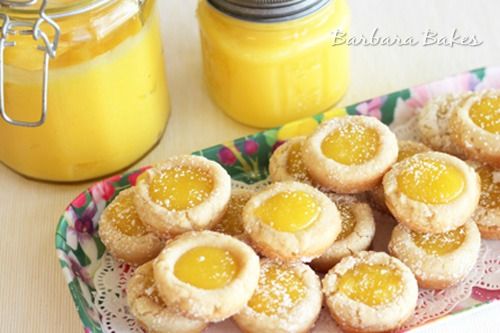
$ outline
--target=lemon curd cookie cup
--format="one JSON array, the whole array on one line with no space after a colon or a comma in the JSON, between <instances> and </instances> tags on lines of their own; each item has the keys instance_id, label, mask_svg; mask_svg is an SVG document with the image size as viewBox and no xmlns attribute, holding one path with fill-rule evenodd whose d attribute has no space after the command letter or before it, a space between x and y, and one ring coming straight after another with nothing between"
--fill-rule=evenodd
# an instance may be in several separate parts
<instances>
[{"instance_id":1,"label":"lemon curd cookie cup","mask_svg":"<svg viewBox=\"0 0 500 333\"><path fill-rule=\"evenodd\" d=\"M319 256L332 245L341 229L340 215L334 203L323 193L309 185L297 182L279 182L271 185L264 190L252 197L244 208L243 215L244 228L251 240L252 245L263 255L272 258L279 258L285 260L298 260L307 261Z\"/></svg>"},{"instance_id":2,"label":"lemon curd cookie cup","mask_svg":"<svg viewBox=\"0 0 500 333\"><path fill-rule=\"evenodd\" d=\"M479 204L473 216L473 220L476 222L482 237L488 239L493 239L500 240L500 169L483 164L475 162L468 162L477 172L481 180L481 192Z\"/></svg>"},{"instance_id":3,"label":"lemon curd cookie cup","mask_svg":"<svg viewBox=\"0 0 500 333\"><path fill-rule=\"evenodd\" d=\"M423 144L419 142L411 141L398 141L399 150L398 154L397 163L412 156L418 153L427 152L431 150L430 148ZM382 183L377 186L370 193L370 198L372 203L378 208L384 212L389 212L387 207L385 203L385 197Z\"/></svg>"},{"instance_id":4,"label":"lemon curd cookie cup","mask_svg":"<svg viewBox=\"0 0 500 333\"><path fill-rule=\"evenodd\" d=\"M133 201L134 197L134 189L130 188L120 192L117 196L106 208L101 215L99 225L99 236L106 248L114 258L135 265L144 263L154 258L160 253L164 246L164 241L155 234L149 231L147 227L141 220L138 215Z\"/></svg>"},{"instance_id":5,"label":"lemon curd cookie cup","mask_svg":"<svg viewBox=\"0 0 500 333\"><path fill-rule=\"evenodd\" d=\"M306 137L301 136L290 139L275 150L270 159L269 166L270 179L274 182L283 181L297 181L309 184L311 184L311 179L304 164L302 150L303 152L303 147Z\"/></svg>"},{"instance_id":6,"label":"lemon curd cookie cup","mask_svg":"<svg viewBox=\"0 0 500 333\"><path fill-rule=\"evenodd\" d=\"M454 143L460 147L468 158L490 164L496 167L500 167L500 90L490 90L475 94L468 98L466 102L454 113L450 123L450 128Z\"/></svg>"},{"instance_id":7,"label":"lemon curd cookie cup","mask_svg":"<svg viewBox=\"0 0 500 333\"><path fill-rule=\"evenodd\" d=\"M259 257L248 245L230 236L210 231L202 231L200 232L189 232L179 236L167 244L165 248L154 261L154 275L159 294L167 306L177 310L186 317L213 322L221 321L239 312L251 297L257 286L259 275Z\"/></svg>"},{"instance_id":8,"label":"lemon curd cookie cup","mask_svg":"<svg viewBox=\"0 0 500 333\"><path fill-rule=\"evenodd\" d=\"M326 272L330 269L343 258L361 251L367 250L370 246L375 235L375 223L372 210L369 205L353 196L343 195L335 195L333 194L329 196L335 203L340 213L342 226L341 231L333 245L325 251L322 255L311 262L311 266L316 270L322 272Z\"/></svg>"},{"instance_id":9,"label":"lemon curd cookie cup","mask_svg":"<svg viewBox=\"0 0 500 333\"><path fill-rule=\"evenodd\" d=\"M321 290L321 284L319 278L309 266L300 262L286 263L269 259L262 259L260 275L258 287L247 304L233 319L242 331L249 333L271 332L276 333L291 333L308 332L313 326L321 310L323 296Z\"/></svg>"},{"instance_id":10,"label":"lemon curd cookie cup","mask_svg":"<svg viewBox=\"0 0 500 333\"><path fill-rule=\"evenodd\" d=\"M154 280L153 267L152 262L148 262L137 268L127 285L127 301L131 312L139 323L147 332L162 333L200 333L208 325L203 321L186 318L172 311L167 307L159 296Z\"/></svg>"},{"instance_id":11,"label":"lemon curd cookie cup","mask_svg":"<svg viewBox=\"0 0 500 333\"><path fill-rule=\"evenodd\" d=\"M346 257L327 273L322 282L326 303L332 316L343 330L354 332L381 332L398 328L412 315L416 306L418 291L417 281L410 270L401 261L382 252L361 252L353 256Z\"/></svg>"},{"instance_id":12,"label":"lemon curd cookie cup","mask_svg":"<svg viewBox=\"0 0 500 333\"><path fill-rule=\"evenodd\" d=\"M387 126L374 118L362 116L347 116L349 117L336 118L322 124L318 128L304 143L303 154L303 160L310 175L314 182L329 190L339 193L359 193L372 189L381 182L382 177L396 160L398 152L397 139Z\"/></svg>"},{"instance_id":13,"label":"lemon curd cookie cup","mask_svg":"<svg viewBox=\"0 0 500 333\"><path fill-rule=\"evenodd\" d=\"M139 177L136 188L135 204L140 217L146 223L158 234L167 237L177 235L187 231L208 229L218 221L224 213L231 194L231 178L219 164L202 157L187 155L169 158L165 161L146 171Z\"/></svg>"},{"instance_id":14,"label":"lemon curd cookie cup","mask_svg":"<svg viewBox=\"0 0 500 333\"><path fill-rule=\"evenodd\" d=\"M417 232L441 233L457 228L466 223L473 213L477 206L480 193L480 186L479 179L475 171L463 161L453 156L438 152L428 152L415 155L396 164L392 168L384 177L383 182L386 204L389 209L398 222Z\"/></svg>"},{"instance_id":15,"label":"lemon curd cookie cup","mask_svg":"<svg viewBox=\"0 0 500 333\"><path fill-rule=\"evenodd\" d=\"M420 138L425 144L435 150L462 157L464 153L452 140L450 128L450 121L454 112L473 94L469 92L458 94L451 94L440 96L430 100L419 112L417 116L417 122Z\"/></svg>"},{"instance_id":16,"label":"lemon curd cookie cup","mask_svg":"<svg viewBox=\"0 0 500 333\"><path fill-rule=\"evenodd\" d=\"M243 220L242 216L244 207L249 200L255 193L250 190L237 189L232 191L231 197L226 210L222 217L211 230L213 231L226 234L237 238L246 242L248 241L248 237L244 231Z\"/></svg>"},{"instance_id":17,"label":"lemon curd cookie cup","mask_svg":"<svg viewBox=\"0 0 500 333\"><path fill-rule=\"evenodd\" d=\"M479 230L474 222L470 221L464 225L454 230L443 233L432 234L428 233L418 233L413 231L402 225L398 225L393 231L389 246L389 250L391 254L398 258L410 268L415 275L420 287L434 289L443 289L453 285L461 281L468 275L475 265L479 253L481 241Z\"/></svg>"}]
</instances>

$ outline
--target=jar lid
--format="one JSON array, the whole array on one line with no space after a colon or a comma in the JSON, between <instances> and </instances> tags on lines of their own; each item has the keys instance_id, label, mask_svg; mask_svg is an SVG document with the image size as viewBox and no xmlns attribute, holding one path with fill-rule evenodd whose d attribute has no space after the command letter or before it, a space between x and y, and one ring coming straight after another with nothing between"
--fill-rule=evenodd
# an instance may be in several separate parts
<instances>
[{"instance_id":1,"label":"jar lid","mask_svg":"<svg viewBox=\"0 0 500 333\"><path fill-rule=\"evenodd\" d=\"M113 0L47 0L45 11L47 15L54 19L81 14L105 5L111 2ZM18 17L21 18L36 18L39 16L39 12L42 1L40 0L26 0L22 1L16 0L0 0L0 13L4 13L14 18Z\"/></svg>"},{"instance_id":2,"label":"jar lid","mask_svg":"<svg viewBox=\"0 0 500 333\"><path fill-rule=\"evenodd\" d=\"M219 10L227 14L241 19L258 22L277 22L290 20L302 17L316 11L332 0L206 0L213 6Z\"/></svg>"}]
</instances>

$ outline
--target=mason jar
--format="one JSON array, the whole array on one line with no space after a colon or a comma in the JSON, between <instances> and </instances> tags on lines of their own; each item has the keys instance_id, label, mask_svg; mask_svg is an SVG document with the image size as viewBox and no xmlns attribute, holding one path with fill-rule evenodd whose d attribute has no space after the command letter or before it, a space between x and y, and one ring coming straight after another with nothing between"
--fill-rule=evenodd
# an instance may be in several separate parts
<instances>
[{"instance_id":1,"label":"mason jar","mask_svg":"<svg viewBox=\"0 0 500 333\"><path fill-rule=\"evenodd\" d=\"M200 0L198 4L198 13L204 68L204 74L209 93L216 105L228 115L241 123L257 127L271 127L328 110L341 98L347 89L349 77L348 45L335 45L336 33L347 34L350 26L350 13L346 0Z\"/></svg>"},{"instance_id":2,"label":"mason jar","mask_svg":"<svg viewBox=\"0 0 500 333\"><path fill-rule=\"evenodd\" d=\"M27 177L52 181L79 181L98 177L118 171L137 161L155 145L162 136L169 114L169 103L158 12L154 0L27 0L15 2L0 0L0 18L3 30L0 41L1 62L0 91L0 161L10 168Z\"/></svg>"}]
</instances>

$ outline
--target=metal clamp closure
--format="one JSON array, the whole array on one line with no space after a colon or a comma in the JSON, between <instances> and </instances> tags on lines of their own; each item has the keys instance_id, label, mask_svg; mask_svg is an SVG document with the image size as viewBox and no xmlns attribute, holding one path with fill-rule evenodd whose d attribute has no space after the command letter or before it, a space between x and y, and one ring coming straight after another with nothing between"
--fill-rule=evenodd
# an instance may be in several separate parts
<instances>
[{"instance_id":1,"label":"metal clamp closure","mask_svg":"<svg viewBox=\"0 0 500 333\"><path fill-rule=\"evenodd\" d=\"M47 112L48 80L49 64L49 60L55 57L60 35L60 29L57 23L47 15L45 11L48 4L48 0L43 0L39 12L39 17L35 22L27 21L11 20L7 14L0 13L1 30L0 33L0 115L3 120L9 124L17 126L30 127L38 127L45 123ZM15 46L17 42L8 40L11 35L31 35L35 41L38 41L37 50L44 52L42 72L42 98L41 115L38 121L31 122L13 119L8 114L5 107L5 80L4 76L5 68L4 54L6 48ZM13 7L23 7L35 4L38 0L18 1L12 1L0 0L0 6ZM54 36L52 42L49 38L47 33L43 31L41 26L46 22L54 31Z\"/></svg>"}]
</instances>

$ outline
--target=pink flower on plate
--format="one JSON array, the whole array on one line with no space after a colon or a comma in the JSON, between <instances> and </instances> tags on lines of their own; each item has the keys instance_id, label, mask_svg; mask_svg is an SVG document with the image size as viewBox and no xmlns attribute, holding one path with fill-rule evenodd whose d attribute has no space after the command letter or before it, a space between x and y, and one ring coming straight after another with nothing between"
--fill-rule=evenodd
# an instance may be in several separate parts
<instances>
[{"instance_id":1,"label":"pink flower on plate","mask_svg":"<svg viewBox=\"0 0 500 333\"><path fill-rule=\"evenodd\" d=\"M221 147L218 153L218 157L220 161L222 164L231 166L235 164L237 160L237 158L233 152L232 150L227 147Z\"/></svg>"},{"instance_id":2,"label":"pink flower on plate","mask_svg":"<svg viewBox=\"0 0 500 333\"><path fill-rule=\"evenodd\" d=\"M490 290L478 287L473 287L471 298L472 296L472 298L482 302L486 302L496 300L500 300L500 290Z\"/></svg>"},{"instance_id":3,"label":"pink flower on plate","mask_svg":"<svg viewBox=\"0 0 500 333\"><path fill-rule=\"evenodd\" d=\"M87 200L86 194L85 192L80 194L79 194L77 198L72 201L71 205L76 208L81 208L86 204Z\"/></svg>"},{"instance_id":4,"label":"pink flower on plate","mask_svg":"<svg viewBox=\"0 0 500 333\"><path fill-rule=\"evenodd\" d=\"M259 143L252 139L249 139L245 141L243 145L244 151L245 153L249 155L253 155L257 153L259 148Z\"/></svg>"},{"instance_id":5,"label":"pink flower on plate","mask_svg":"<svg viewBox=\"0 0 500 333\"><path fill-rule=\"evenodd\" d=\"M357 113L361 115L369 116L374 117L380 120L382 117L381 109L386 99L386 97L378 97L366 102L362 103L357 106L356 109Z\"/></svg>"},{"instance_id":6,"label":"pink flower on plate","mask_svg":"<svg viewBox=\"0 0 500 333\"><path fill-rule=\"evenodd\" d=\"M93 197L97 199L101 198L107 201L111 200L114 197L115 193L115 189L111 181L107 180L105 180L96 184L90 188L90 191Z\"/></svg>"}]
</instances>

